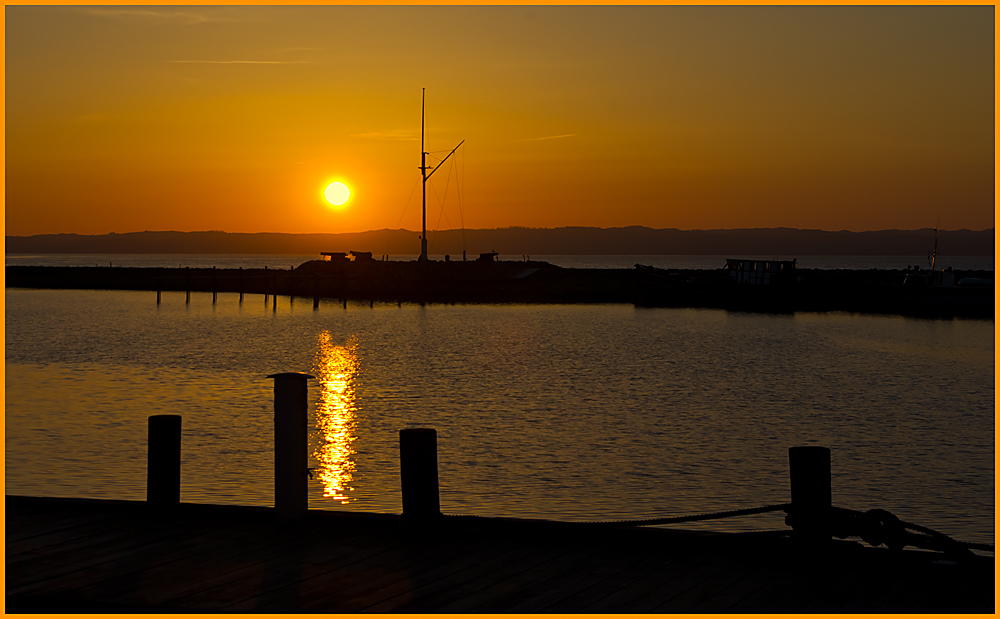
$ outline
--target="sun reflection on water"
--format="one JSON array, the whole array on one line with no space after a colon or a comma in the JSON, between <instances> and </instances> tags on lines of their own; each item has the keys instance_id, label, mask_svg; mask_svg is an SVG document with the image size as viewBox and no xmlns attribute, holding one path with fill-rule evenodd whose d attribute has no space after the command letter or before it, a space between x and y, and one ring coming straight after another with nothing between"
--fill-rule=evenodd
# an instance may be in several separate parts
<instances>
[{"instance_id":1,"label":"sun reflection on water","mask_svg":"<svg viewBox=\"0 0 1000 619\"><path fill-rule=\"evenodd\" d=\"M318 403L316 424L320 434L319 443L312 455L319 464L317 473L324 487L323 496L345 503L351 501L347 493L354 490L351 486L356 466L352 444L356 440L357 408L355 391L357 384L358 363L357 356L357 341L352 338L343 346L334 345L330 331L323 331L319 336L315 372L320 384L320 398Z\"/></svg>"}]
</instances>

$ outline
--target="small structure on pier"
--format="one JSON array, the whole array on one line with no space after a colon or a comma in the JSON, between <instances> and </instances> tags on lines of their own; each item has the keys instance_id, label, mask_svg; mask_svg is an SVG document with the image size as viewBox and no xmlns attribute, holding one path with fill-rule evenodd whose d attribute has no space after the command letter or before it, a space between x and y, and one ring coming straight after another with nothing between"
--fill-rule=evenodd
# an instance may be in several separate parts
<instances>
[{"instance_id":1,"label":"small structure on pier","mask_svg":"<svg viewBox=\"0 0 1000 619\"><path fill-rule=\"evenodd\" d=\"M498 252L494 251L488 252L481 253L476 262L493 262L498 261Z\"/></svg>"},{"instance_id":2,"label":"small structure on pier","mask_svg":"<svg viewBox=\"0 0 1000 619\"><path fill-rule=\"evenodd\" d=\"M373 257L372 252L361 252L352 250L349 253L351 257L354 262L369 262L373 261Z\"/></svg>"},{"instance_id":3,"label":"small structure on pier","mask_svg":"<svg viewBox=\"0 0 1000 619\"><path fill-rule=\"evenodd\" d=\"M323 256L323 260L330 262L341 262L348 261L347 253L343 252L320 252L320 255Z\"/></svg>"},{"instance_id":4,"label":"small structure on pier","mask_svg":"<svg viewBox=\"0 0 1000 619\"><path fill-rule=\"evenodd\" d=\"M771 260L737 259L730 259L726 260L726 267L729 272L730 281L739 284L764 285L789 285L795 282L795 277L796 260L787 261Z\"/></svg>"}]
</instances>

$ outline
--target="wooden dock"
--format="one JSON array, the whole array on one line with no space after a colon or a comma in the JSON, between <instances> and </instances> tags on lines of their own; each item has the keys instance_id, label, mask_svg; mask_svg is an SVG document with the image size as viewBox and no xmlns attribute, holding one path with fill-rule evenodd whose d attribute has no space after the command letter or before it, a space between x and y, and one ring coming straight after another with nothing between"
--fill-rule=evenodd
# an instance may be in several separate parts
<instances>
[{"instance_id":1,"label":"wooden dock","mask_svg":"<svg viewBox=\"0 0 1000 619\"><path fill-rule=\"evenodd\" d=\"M978 556L956 561L938 552L885 550L836 539L824 548L805 549L787 537L627 528L528 520L445 517L435 529L403 527L396 515L310 510L302 520L279 520L270 508L182 504L174 509L158 510L143 502L7 496L6 501L6 613L312 612L502 613L837 613L994 612L994 558Z\"/></svg>"}]
</instances>

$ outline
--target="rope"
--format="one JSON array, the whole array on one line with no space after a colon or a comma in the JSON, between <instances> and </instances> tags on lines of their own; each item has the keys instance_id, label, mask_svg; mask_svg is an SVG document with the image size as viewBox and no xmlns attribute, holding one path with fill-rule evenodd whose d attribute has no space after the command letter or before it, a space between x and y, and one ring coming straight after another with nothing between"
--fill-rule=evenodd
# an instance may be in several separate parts
<instances>
[{"instance_id":1,"label":"rope","mask_svg":"<svg viewBox=\"0 0 1000 619\"><path fill-rule=\"evenodd\" d=\"M833 507L830 522L831 534L842 539L848 537L859 537L871 546L885 545L891 549L898 550L908 546L967 555L972 555L971 550L994 552L994 545L958 541L945 534L926 527L902 521L886 510L874 509L864 512L843 508ZM786 523L791 526L796 519L790 502L760 507L684 516L634 520L569 522L565 523L592 526L651 526L721 519L780 511L789 512ZM737 532L741 535L788 535L788 530ZM499 517L447 515L456 518L494 520L505 520ZM918 532L911 534L907 529Z\"/></svg>"},{"instance_id":2,"label":"rope","mask_svg":"<svg viewBox=\"0 0 1000 619\"><path fill-rule=\"evenodd\" d=\"M601 524L623 526L649 526L720 519L785 510L792 505L788 503L761 507L686 516L660 518L640 520L610 521L595 522L592 524Z\"/></svg>"},{"instance_id":3,"label":"rope","mask_svg":"<svg viewBox=\"0 0 1000 619\"><path fill-rule=\"evenodd\" d=\"M901 549L907 545L929 549L938 549L966 554L971 554L970 549L995 552L994 545L964 542L955 539L943 533L926 527L903 521L887 510L873 509L865 512L842 508L833 508L833 534L838 537L857 536L873 547L884 544L891 549ZM918 534L908 533L907 529L918 532Z\"/></svg>"},{"instance_id":4,"label":"rope","mask_svg":"<svg viewBox=\"0 0 1000 619\"><path fill-rule=\"evenodd\" d=\"M439 228L442 217L444 217L450 228L451 227L450 222L445 213L445 204L452 174L455 168L454 160L452 164L449 168L449 173L446 182L446 186L444 192L444 198L439 198L440 208L439 217L432 236L431 243L436 237L436 235ZM432 183L432 189L437 199L438 195L435 187Z\"/></svg>"},{"instance_id":5,"label":"rope","mask_svg":"<svg viewBox=\"0 0 1000 619\"><path fill-rule=\"evenodd\" d=\"M401 223L409 204L412 199L414 193L416 188L419 183L419 179L415 183L412 189L407 201L404 205L403 211L395 229L390 233L386 246L385 254L389 254L389 249L390 249L392 240Z\"/></svg>"},{"instance_id":6,"label":"rope","mask_svg":"<svg viewBox=\"0 0 1000 619\"><path fill-rule=\"evenodd\" d=\"M463 149L462 158L462 164L460 169L461 177L461 182L459 182L459 173L456 171L456 190L459 206L460 222L462 233L463 257L467 249L467 245L464 226L463 202L461 189L465 182L465 172L466 164L465 149Z\"/></svg>"},{"instance_id":7,"label":"rope","mask_svg":"<svg viewBox=\"0 0 1000 619\"><path fill-rule=\"evenodd\" d=\"M665 524L700 521L726 518L785 510L792 504L781 504L754 508L685 516L638 520L604 521L575 521L566 524L616 526L651 526ZM448 517L493 520L502 520L502 517L477 516L473 515L447 515ZM783 533L783 531L764 531L758 533Z\"/></svg>"}]
</instances>

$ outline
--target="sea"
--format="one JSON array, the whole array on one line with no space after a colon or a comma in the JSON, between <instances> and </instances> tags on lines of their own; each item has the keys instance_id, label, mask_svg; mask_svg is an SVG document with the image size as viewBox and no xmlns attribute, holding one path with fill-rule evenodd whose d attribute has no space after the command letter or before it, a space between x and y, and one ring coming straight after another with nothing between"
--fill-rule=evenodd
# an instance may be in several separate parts
<instances>
[{"instance_id":1,"label":"sea","mask_svg":"<svg viewBox=\"0 0 1000 619\"><path fill-rule=\"evenodd\" d=\"M788 448L801 445L822 445L832 450L833 503L854 510L887 509L902 519L970 542L993 543L995 514L995 324L993 320L908 318L831 312L778 315L703 309L638 308L628 304L591 305L330 303L284 297L275 305L256 295L196 293L163 292L161 303L151 291L5 289L5 481L7 494L144 500L148 417L159 413L183 416L181 501L268 506L273 500L273 372L309 373L310 508L400 513L398 431L412 426L437 429L442 512L576 521L644 519L756 507L789 502ZM106 255L6 255L6 265L293 267L314 256ZM530 256L566 267L628 268L637 263L672 268L721 268L725 258L706 256ZM926 268L925 257L806 257L797 262L803 268ZM783 515L771 514L682 525L691 529L734 531L783 529ZM936 266L993 270L990 257L957 257Z\"/></svg>"}]
</instances>

